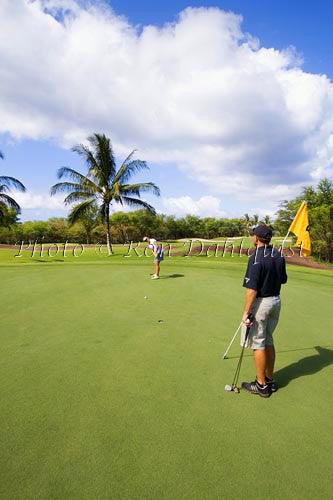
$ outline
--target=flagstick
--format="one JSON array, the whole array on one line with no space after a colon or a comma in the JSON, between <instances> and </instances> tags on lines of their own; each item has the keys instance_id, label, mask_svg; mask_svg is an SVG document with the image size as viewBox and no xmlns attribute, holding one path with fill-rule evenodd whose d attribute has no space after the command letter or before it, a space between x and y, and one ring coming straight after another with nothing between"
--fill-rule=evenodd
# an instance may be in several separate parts
<instances>
[{"instance_id":1,"label":"flagstick","mask_svg":"<svg viewBox=\"0 0 333 500\"><path fill-rule=\"evenodd\" d=\"M284 239L282 243L281 250L281 256L283 253L284 245L290 233L290 231L288 231L287 234Z\"/></svg>"}]
</instances>

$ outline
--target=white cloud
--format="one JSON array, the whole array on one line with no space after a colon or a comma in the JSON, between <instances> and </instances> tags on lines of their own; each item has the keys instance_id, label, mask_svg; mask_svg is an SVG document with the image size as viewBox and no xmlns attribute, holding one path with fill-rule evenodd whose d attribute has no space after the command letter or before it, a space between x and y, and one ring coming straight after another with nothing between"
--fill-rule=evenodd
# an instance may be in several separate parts
<instances>
[{"instance_id":1,"label":"white cloud","mask_svg":"<svg viewBox=\"0 0 333 500\"><path fill-rule=\"evenodd\" d=\"M218 198L211 196L204 196L197 200L192 199L189 195L177 198L165 198L162 200L162 204L167 213L173 214L177 216L185 216L189 214L198 216L203 217L222 217L226 215L224 211L221 210L220 205L220 201Z\"/></svg>"},{"instance_id":2,"label":"white cloud","mask_svg":"<svg viewBox=\"0 0 333 500\"><path fill-rule=\"evenodd\" d=\"M10 196L14 198L21 208L25 210L28 209L35 209L58 210L63 210L65 214L68 210L68 206L66 208L63 202L64 196L50 196L46 194L42 194L30 192L20 192L14 191L10 193Z\"/></svg>"},{"instance_id":3,"label":"white cloud","mask_svg":"<svg viewBox=\"0 0 333 500\"><path fill-rule=\"evenodd\" d=\"M249 214L252 216L256 214L257 215L258 215L260 220L266 218L264 217L268 216L272 219L274 219L275 218L276 210L272 210L261 207L254 207L249 209Z\"/></svg>"},{"instance_id":4,"label":"white cloud","mask_svg":"<svg viewBox=\"0 0 333 500\"><path fill-rule=\"evenodd\" d=\"M204 185L212 194L231 195L240 200L246 198L274 206L277 201L296 194L300 186L326 175L333 175L333 85L325 75L308 74L302 71L300 58L292 47L283 51L261 47L258 40L241 31L241 17L215 8L185 9L175 23L161 27L145 26L139 31L100 2L94 6L71 0L2 0L0 7L2 26L0 32L0 132L8 132L16 137L55 138L62 144L71 145L94 131L103 131L111 137L120 155L135 147L140 149L140 156L155 162L174 162L190 176Z\"/></svg>"},{"instance_id":5,"label":"white cloud","mask_svg":"<svg viewBox=\"0 0 333 500\"><path fill-rule=\"evenodd\" d=\"M43 219L52 216L50 211L58 213L61 216L65 217L73 205L65 205L64 202L65 195L61 194L52 196L46 193L38 193L30 191L22 192L13 190L10 195L19 205L22 210L28 214L33 210L38 217ZM113 203L111 207L111 213L120 211L127 212L131 210L128 206L117 203Z\"/></svg>"}]
</instances>

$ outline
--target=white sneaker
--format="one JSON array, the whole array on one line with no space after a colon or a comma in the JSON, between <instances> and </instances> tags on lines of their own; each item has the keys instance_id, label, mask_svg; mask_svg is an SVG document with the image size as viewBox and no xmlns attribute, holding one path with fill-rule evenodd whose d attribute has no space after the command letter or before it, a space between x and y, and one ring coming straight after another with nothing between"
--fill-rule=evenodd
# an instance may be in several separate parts
<instances>
[{"instance_id":1,"label":"white sneaker","mask_svg":"<svg viewBox=\"0 0 333 500\"><path fill-rule=\"evenodd\" d=\"M159 276L155 275L154 275L150 278L153 279L159 279Z\"/></svg>"}]
</instances>

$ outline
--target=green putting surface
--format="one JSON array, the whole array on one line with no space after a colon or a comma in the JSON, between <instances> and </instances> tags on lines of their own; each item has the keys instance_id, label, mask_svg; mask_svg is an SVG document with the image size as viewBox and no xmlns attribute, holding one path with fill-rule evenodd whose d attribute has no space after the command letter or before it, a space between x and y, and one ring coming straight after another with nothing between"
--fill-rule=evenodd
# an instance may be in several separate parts
<instances>
[{"instance_id":1,"label":"green putting surface","mask_svg":"<svg viewBox=\"0 0 333 500\"><path fill-rule=\"evenodd\" d=\"M281 389L268 400L242 392L238 394L224 392L224 384L231 384L240 352L239 337L233 345L226 360L221 358L240 322L244 297L242 284L247 258L166 258L161 265L161 279L152 281L148 273L153 272L152 258L97 257L91 249L80 258L69 257L66 261L25 257L13 259L14 251L2 250L0 254L1 301L0 352L0 497L6 499L216 499L263 498L282 499L330 498L332 469L333 392L330 388L333 375L332 302L332 272L288 266L289 283L282 288L282 312L275 338L277 354L276 378ZM254 369L251 351L246 351L241 372L241 380L253 380Z\"/></svg>"}]
</instances>

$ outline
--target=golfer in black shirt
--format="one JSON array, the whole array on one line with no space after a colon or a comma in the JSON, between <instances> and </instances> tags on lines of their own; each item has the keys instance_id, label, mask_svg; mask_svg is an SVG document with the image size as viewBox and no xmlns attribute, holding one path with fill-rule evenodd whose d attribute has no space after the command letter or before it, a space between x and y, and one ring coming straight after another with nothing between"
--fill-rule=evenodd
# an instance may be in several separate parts
<instances>
[{"instance_id":1,"label":"golfer in black shirt","mask_svg":"<svg viewBox=\"0 0 333 500\"><path fill-rule=\"evenodd\" d=\"M246 294L244 310L242 321L244 326L242 331L241 346L244 342L246 327L252 325L245 346L253 349L256 372L256 380L252 382L242 382L242 388L252 393L264 397L268 397L278 389L273 378L273 374L275 358L275 349L272 335L278 323L281 305L280 298L280 292L281 284L287 283L287 278L284 258L279 251L275 249L269 244L272 236L272 229L262 224L253 229L253 240L256 250L249 260L243 285L246 289ZM255 317L253 325L246 320L250 311Z\"/></svg>"}]
</instances>

